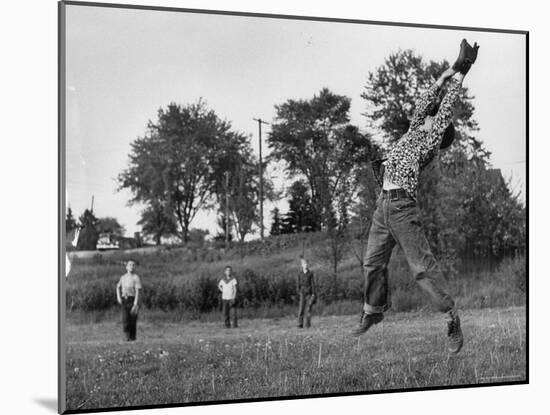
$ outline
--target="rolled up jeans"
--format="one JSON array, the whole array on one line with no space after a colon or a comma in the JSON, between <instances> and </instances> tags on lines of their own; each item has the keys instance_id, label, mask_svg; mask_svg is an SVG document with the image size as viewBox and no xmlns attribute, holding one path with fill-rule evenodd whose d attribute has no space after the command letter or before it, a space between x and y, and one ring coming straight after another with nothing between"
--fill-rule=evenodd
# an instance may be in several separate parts
<instances>
[{"instance_id":1,"label":"rolled up jeans","mask_svg":"<svg viewBox=\"0 0 550 415\"><path fill-rule=\"evenodd\" d=\"M414 277L421 288L428 294L435 305L441 312L447 312L454 308L454 301L443 288L444 278L423 231L416 202L402 191L398 196L383 191L377 201L377 205L373 217L368 239L365 266L364 311L370 314L385 312L391 305L388 283L388 265L393 248L397 244L401 247Z\"/></svg>"},{"instance_id":2,"label":"rolled up jeans","mask_svg":"<svg viewBox=\"0 0 550 415\"><path fill-rule=\"evenodd\" d=\"M127 340L136 340L137 323L137 319L138 317L137 313L133 314L131 310L134 304L135 298L134 296L129 296L127 297L122 297L122 304L121 306L123 331Z\"/></svg>"}]
</instances>

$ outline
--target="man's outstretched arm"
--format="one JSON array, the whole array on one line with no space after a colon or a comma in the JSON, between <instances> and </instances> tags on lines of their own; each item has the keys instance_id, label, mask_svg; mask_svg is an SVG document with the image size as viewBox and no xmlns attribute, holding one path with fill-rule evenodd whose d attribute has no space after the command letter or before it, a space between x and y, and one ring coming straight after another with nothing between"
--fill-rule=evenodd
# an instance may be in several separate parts
<instances>
[{"instance_id":1,"label":"man's outstretched arm","mask_svg":"<svg viewBox=\"0 0 550 415\"><path fill-rule=\"evenodd\" d=\"M428 109L431 104L435 102L439 90L445 83L449 79L454 75L455 71L450 68L445 71L442 74L437 80L437 81L430 86L427 91L425 91L415 103L415 108L411 122L410 129L415 129L424 124Z\"/></svg>"},{"instance_id":2,"label":"man's outstretched arm","mask_svg":"<svg viewBox=\"0 0 550 415\"><path fill-rule=\"evenodd\" d=\"M435 117L433 125L428 138L428 145L430 149L437 147L446 129L452 120L453 110L457 102L464 77L464 74L458 73L450 82L447 92L441 103L439 110Z\"/></svg>"}]
</instances>

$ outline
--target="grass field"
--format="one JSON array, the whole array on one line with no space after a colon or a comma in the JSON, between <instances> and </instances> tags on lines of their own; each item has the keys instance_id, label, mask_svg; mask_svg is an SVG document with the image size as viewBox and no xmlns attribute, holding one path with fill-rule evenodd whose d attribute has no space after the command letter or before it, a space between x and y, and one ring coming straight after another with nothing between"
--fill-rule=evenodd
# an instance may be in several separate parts
<instances>
[{"instance_id":1,"label":"grass field","mask_svg":"<svg viewBox=\"0 0 550 415\"><path fill-rule=\"evenodd\" d=\"M131 343L123 342L120 323L114 318L97 323L69 323L67 327L67 409L83 409L301 395L432 387L438 386L526 381L526 312L524 306L512 308L464 310L461 315L465 344L459 355L449 355L446 350L446 327L443 315L434 313L388 313L385 320L358 340L348 335L358 320L358 315L314 317L312 329L298 330L293 318L255 319L241 319L239 329L226 329L218 322L197 322L179 323L157 320L143 312L138 323L138 341Z\"/></svg>"}]
</instances>

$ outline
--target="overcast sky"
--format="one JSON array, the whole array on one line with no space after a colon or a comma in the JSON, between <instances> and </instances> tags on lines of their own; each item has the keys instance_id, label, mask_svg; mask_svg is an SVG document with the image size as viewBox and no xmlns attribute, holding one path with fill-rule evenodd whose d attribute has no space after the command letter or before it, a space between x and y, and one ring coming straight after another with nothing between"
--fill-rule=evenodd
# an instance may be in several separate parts
<instances>
[{"instance_id":1,"label":"overcast sky","mask_svg":"<svg viewBox=\"0 0 550 415\"><path fill-rule=\"evenodd\" d=\"M201 96L220 118L229 120L235 129L252 137L253 149L258 150L256 116L271 122L275 114L274 106L292 98L310 98L324 87L351 98L351 122L364 131L367 120L361 115L365 110L365 101L360 98L368 73L382 64L388 55L401 49L413 49L427 60L455 60L462 37L481 45L477 61L464 82L475 99L475 118L481 127L478 136L490 152L493 166L502 169L504 176L511 179L515 191L525 193L526 140L525 39L524 35L289 20L76 6L67 7L66 46L66 168L67 202L79 216L95 196L94 213L98 216L114 216L131 233L141 230L137 224L141 207L126 205L130 195L127 191L117 192L115 178L127 165L131 142L144 134L147 120L155 120L157 110L171 102L186 104L196 102ZM214 216L200 213L191 226L217 232ZM268 213L273 205L267 205L263 210Z\"/></svg>"}]
</instances>

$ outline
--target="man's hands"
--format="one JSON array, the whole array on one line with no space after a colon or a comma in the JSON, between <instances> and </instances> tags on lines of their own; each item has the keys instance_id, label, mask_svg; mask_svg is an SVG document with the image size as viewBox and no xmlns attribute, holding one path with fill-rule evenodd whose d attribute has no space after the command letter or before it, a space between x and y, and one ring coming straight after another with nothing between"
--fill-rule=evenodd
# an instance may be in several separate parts
<instances>
[{"instance_id":1,"label":"man's hands","mask_svg":"<svg viewBox=\"0 0 550 415\"><path fill-rule=\"evenodd\" d=\"M442 74L436 82L438 87L442 87L445 82L456 74L458 73L457 80L461 83L475 61L476 61L479 47L476 41L472 47L464 38L460 45L460 50L458 58L453 65L442 73Z\"/></svg>"},{"instance_id":2,"label":"man's hands","mask_svg":"<svg viewBox=\"0 0 550 415\"><path fill-rule=\"evenodd\" d=\"M130 313L133 315L137 315L138 313L138 304L133 304L132 309L131 307Z\"/></svg>"},{"instance_id":3,"label":"man's hands","mask_svg":"<svg viewBox=\"0 0 550 415\"><path fill-rule=\"evenodd\" d=\"M459 55L452 67L456 72L459 72L465 76L470 69L472 64L476 61L479 47L475 41L473 48L465 39L463 39L460 46L460 50Z\"/></svg>"}]
</instances>

